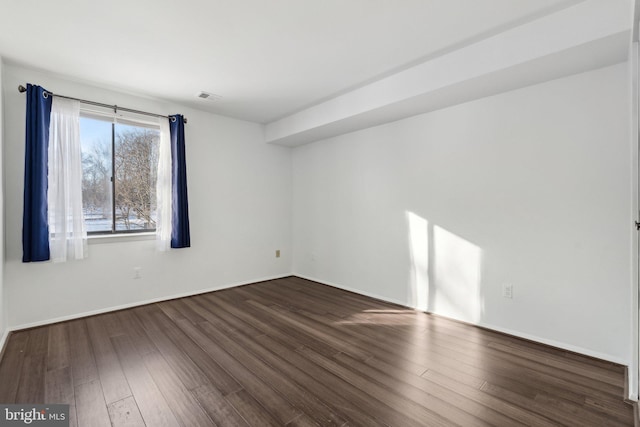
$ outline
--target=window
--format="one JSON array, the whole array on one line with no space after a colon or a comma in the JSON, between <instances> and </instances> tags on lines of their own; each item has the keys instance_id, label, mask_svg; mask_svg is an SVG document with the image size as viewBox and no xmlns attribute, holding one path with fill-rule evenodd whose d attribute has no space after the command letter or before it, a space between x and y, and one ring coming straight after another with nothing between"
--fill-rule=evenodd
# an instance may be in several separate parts
<instances>
[{"instance_id":1,"label":"window","mask_svg":"<svg viewBox=\"0 0 640 427\"><path fill-rule=\"evenodd\" d=\"M113 116L83 111L80 120L80 134L82 149L82 161L83 177L82 181L83 215L88 234L120 233L154 231L156 227L156 186L159 140L160 136L159 125L120 117L114 120Z\"/></svg>"}]
</instances>

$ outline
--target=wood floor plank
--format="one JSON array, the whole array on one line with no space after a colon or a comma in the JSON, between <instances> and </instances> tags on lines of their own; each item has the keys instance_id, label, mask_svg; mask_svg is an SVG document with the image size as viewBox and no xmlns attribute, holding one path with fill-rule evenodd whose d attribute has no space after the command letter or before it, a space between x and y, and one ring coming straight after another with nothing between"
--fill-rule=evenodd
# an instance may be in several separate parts
<instances>
[{"instance_id":1,"label":"wood floor plank","mask_svg":"<svg viewBox=\"0 0 640 427\"><path fill-rule=\"evenodd\" d=\"M71 356L72 376L74 381L74 385L78 385L98 379L98 373L92 348L86 327L86 319L79 319L68 322L69 327L68 331L70 340L70 350Z\"/></svg>"},{"instance_id":2,"label":"wood floor plank","mask_svg":"<svg viewBox=\"0 0 640 427\"><path fill-rule=\"evenodd\" d=\"M186 318L192 322L196 324L207 320L191 309L187 302L193 300L190 298L174 300L157 304L169 317L173 319L182 318Z\"/></svg>"},{"instance_id":3,"label":"wood floor plank","mask_svg":"<svg viewBox=\"0 0 640 427\"><path fill-rule=\"evenodd\" d=\"M288 427L317 427L321 424L319 424L310 417L305 414L301 414L301 415L286 425Z\"/></svg>"},{"instance_id":4,"label":"wood floor plank","mask_svg":"<svg viewBox=\"0 0 640 427\"><path fill-rule=\"evenodd\" d=\"M245 310L245 300L240 304L232 304L227 300L216 294L217 295L205 295L203 300L194 300L190 302L191 306L196 310L212 324L216 325L218 321L218 317L210 315L215 312L225 313L225 316L232 316L235 320L235 327L241 330L245 335L254 336L259 336L266 333L272 336L279 337L290 344L288 345L293 349L302 344L293 341L282 332L282 329L276 327L258 314L257 316L252 313L250 308ZM329 353L334 355L335 349L330 349ZM227 291L226 295L231 295Z\"/></svg>"},{"instance_id":5,"label":"wood floor plank","mask_svg":"<svg viewBox=\"0 0 640 427\"><path fill-rule=\"evenodd\" d=\"M44 402L46 362L48 347L48 327L42 327L29 330L29 342L26 350L26 354L20 375L20 384L15 399L16 403L31 403L35 404Z\"/></svg>"},{"instance_id":6,"label":"wood floor plank","mask_svg":"<svg viewBox=\"0 0 640 427\"><path fill-rule=\"evenodd\" d=\"M347 328L335 323L331 317L325 318L300 310L294 314L298 322L303 322L309 325L315 324L319 325L323 325L324 329L333 328L332 336L354 347L359 348L362 352L394 364L400 364L406 369L419 376L429 368L424 355L429 353L429 351L420 352L419 350L412 348L410 344L393 340L393 335L387 334L372 334L368 331L361 328Z\"/></svg>"},{"instance_id":7,"label":"wood floor plank","mask_svg":"<svg viewBox=\"0 0 640 427\"><path fill-rule=\"evenodd\" d=\"M585 413L581 416L565 411L559 411L553 408L553 405L544 405L535 400L525 398L518 394L486 382L481 388L482 391L495 397L503 401L512 403L526 408L533 413L541 413L548 414L558 425L573 426L581 424L587 425L589 424L601 426L620 426L619 422L614 420L596 416L592 414Z\"/></svg>"},{"instance_id":8,"label":"wood floor plank","mask_svg":"<svg viewBox=\"0 0 640 427\"><path fill-rule=\"evenodd\" d=\"M594 412L608 417L612 417L622 421L627 422L629 417L626 415L626 411L628 404L627 402L609 401L588 396L585 396L583 408L587 413L591 414ZM539 395L537 400L542 400Z\"/></svg>"},{"instance_id":9,"label":"wood floor plank","mask_svg":"<svg viewBox=\"0 0 640 427\"><path fill-rule=\"evenodd\" d=\"M52 403L70 404L75 401L75 397L74 393L70 367L67 367L49 371L46 373L45 388L45 398L43 402Z\"/></svg>"},{"instance_id":10,"label":"wood floor plank","mask_svg":"<svg viewBox=\"0 0 640 427\"><path fill-rule=\"evenodd\" d=\"M0 366L0 402L69 403L71 427L98 425L131 426L365 426L379 427L402 426L553 426L612 427L634 425L634 409L624 401L625 370L622 366L436 316L293 276L11 333Z\"/></svg>"},{"instance_id":11,"label":"wood floor plank","mask_svg":"<svg viewBox=\"0 0 640 427\"><path fill-rule=\"evenodd\" d=\"M560 357L556 357L545 353L544 351L527 348L526 349L503 343L491 342L486 347L499 350L504 353L528 360L535 361L541 363L583 376L587 376L592 379L600 381L618 388L621 386L619 375L613 372L604 370L596 370L589 366L584 365L574 361L569 361Z\"/></svg>"},{"instance_id":12,"label":"wood floor plank","mask_svg":"<svg viewBox=\"0 0 640 427\"><path fill-rule=\"evenodd\" d=\"M321 422L323 426L342 426L346 421L313 395L305 395L304 390L287 378L283 378L277 371L258 357L254 355L236 342L237 335L233 335L233 331L229 330L222 332L207 322L202 322L198 326L211 338L218 342L220 346L248 369L279 393L294 407L309 416ZM235 337L230 339L229 335Z\"/></svg>"},{"instance_id":13,"label":"wood floor plank","mask_svg":"<svg viewBox=\"0 0 640 427\"><path fill-rule=\"evenodd\" d=\"M590 388L595 392L602 392L616 397L623 393L623 388L604 382L599 379L588 376L578 375L572 373L548 364L521 358L513 358L489 348L486 350L487 360L494 360L496 364L526 373L545 375L554 378L571 382L581 386Z\"/></svg>"},{"instance_id":14,"label":"wood floor plank","mask_svg":"<svg viewBox=\"0 0 640 427\"><path fill-rule=\"evenodd\" d=\"M554 425L549 419L532 414L528 411L482 393L479 389L484 385L484 381L468 383L469 382L460 383L456 381L456 377L452 378L441 375L429 370L420 377L414 376L405 372L400 368L372 358L364 363L405 382L428 393L433 394L450 402L456 402L462 409L474 413L483 409L475 405L468 406L466 399L490 409L490 412L496 412L508 418L505 419L501 417L495 418L495 414L477 415L498 425L507 424L515 424L514 420L530 425L543 426ZM359 370L366 370L364 366L354 365L351 360L352 365ZM343 356L339 358L345 363L350 362Z\"/></svg>"},{"instance_id":15,"label":"wood floor plank","mask_svg":"<svg viewBox=\"0 0 640 427\"><path fill-rule=\"evenodd\" d=\"M461 425L469 425L473 424L484 425L500 425L525 426L515 418L510 418L494 410L487 406L481 405L461 394L456 393L443 387L435 386L430 387L425 384L417 384L422 381L416 376L415 380L410 376L399 377L392 375L392 372L378 370L360 362L344 354L340 354L334 358L339 364L340 368L350 369L396 393L440 415L444 418Z\"/></svg>"},{"instance_id":16,"label":"wood floor plank","mask_svg":"<svg viewBox=\"0 0 640 427\"><path fill-rule=\"evenodd\" d=\"M210 386L203 386L191 391L203 409L204 409L215 424L221 427L248 427L249 425L245 420L236 410L224 397L218 390Z\"/></svg>"},{"instance_id":17,"label":"wood floor plank","mask_svg":"<svg viewBox=\"0 0 640 427\"><path fill-rule=\"evenodd\" d=\"M191 299L185 302L195 311L212 324L216 324L218 318L211 313L224 312L229 312L229 310L240 310L239 306L230 303L226 300L221 298L215 298L211 294L211 298ZM238 321L237 326L245 335L254 336L262 335L269 326L260 322L252 316L240 317L235 316Z\"/></svg>"},{"instance_id":18,"label":"wood floor plank","mask_svg":"<svg viewBox=\"0 0 640 427\"><path fill-rule=\"evenodd\" d=\"M70 427L74 427L77 426L75 395L71 373L71 366L47 371L45 379L45 395L43 403L64 404L70 404L69 411Z\"/></svg>"},{"instance_id":19,"label":"wood floor plank","mask_svg":"<svg viewBox=\"0 0 640 427\"><path fill-rule=\"evenodd\" d=\"M101 316L95 316L87 319L86 323L93 349L99 376L106 403L109 404L123 399L131 395L131 391L122 369L118 358L105 327Z\"/></svg>"},{"instance_id":20,"label":"wood floor plank","mask_svg":"<svg viewBox=\"0 0 640 427\"><path fill-rule=\"evenodd\" d=\"M169 339L191 359L197 368L201 370L211 384L224 395L241 390L241 385L208 354L197 344L183 333L177 326L175 322L177 320L187 319L186 317L178 318L174 318L173 322L166 316L164 310L168 309L173 306L166 304L159 309L151 311L151 315L155 325L159 327L161 331L167 335ZM202 384L198 386L209 385L207 384ZM191 389L198 388L193 386Z\"/></svg>"},{"instance_id":21,"label":"wood floor plank","mask_svg":"<svg viewBox=\"0 0 640 427\"><path fill-rule=\"evenodd\" d=\"M416 425L423 423L433 426L445 426L458 425L455 421L444 417L429 409L415 403L396 394L391 390L349 369L343 367L333 361L306 348L297 350L303 355L330 372L346 381L369 395L373 398L388 405L395 410L405 415L408 419L402 422L409 424L409 419L412 420L411 424ZM484 425L481 421L477 419L477 425Z\"/></svg>"},{"instance_id":22,"label":"wood floor plank","mask_svg":"<svg viewBox=\"0 0 640 427\"><path fill-rule=\"evenodd\" d=\"M396 342L396 347L406 349L408 354L419 354L423 361L431 366L436 366L437 371L442 371L443 368L463 372L469 375L477 375L481 382L489 379L482 377L482 372L488 372L485 367L487 361L495 362L494 367L490 374L494 380L496 375L508 375L516 380L521 379L528 387L537 382L538 373L530 376L525 372L522 372L521 367L499 359L482 357L482 363L473 363L473 359L465 359L472 362L471 364L465 363L460 363L460 361L442 354L438 351L430 351L438 347L438 338L433 336L437 334L435 331L429 339L430 348L418 347L400 342ZM484 351L485 346L465 347L463 341L458 341L451 345L463 349L464 352L472 355ZM373 345L384 339L384 335L373 334L369 331L361 337L363 341L367 341L370 334L375 341L368 342ZM447 346L447 350L453 347ZM459 352L459 350L450 350L452 351ZM314 320L320 320L315 317ZM351 330L350 333L356 333Z\"/></svg>"},{"instance_id":23,"label":"wood floor plank","mask_svg":"<svg viewBox=\"0 0 640 427\"><path fill-rule=\"evenodd\" d=\"M134 398L130 396L121 400L108 404L108 411L112 426L115 427L145 427L145 424L143 420Z\"/></svg>"},{"instance_id":24,"label":"wood floor plank","mask_svg":"<svg viewBox=\"0 0 640 427\"><path fill-rule=\"evenodd\" d=\"M97 316L101 319L101 323L102 323L109 337L128 334L128 331L123 324L121 320L120 312L115 312L105 313L101 315Z\"/></svg>"},{"instance_id":25,"label":"wood floor plank","mask_svg":"<svg viewBox=\"0 0 640 427\"><path fill-rule=\"evenodd\" d=\"M175 325L165 325L168 329L163 328L155 316L159 311L158 307L151 306L147 306L136 309L136 315L140 320L147 334L151 339L161 354L165 357L169 364L189 390L196 388L200 386L210 384L209 378L193 361L183 350L180 344L185 345L189 345L185 342L190 339L177 333L178 329ZM171 339L177 339L178 344Z\"/></svg>"},{"instance_id":26,"label":"wood floor plank","mask_svg":"<svg viewBox=\"0 0 640 427\"><path fill-rule=\"evenodd\" d=\"M552 396L557 399L571 401L579 405L583 404L586 396L596 392L581 385L568 383L564 380L531 370L525 370L507 369L503 366L499 366L492 370L485 367L479 368L462 364L452 364L439 358L430 370L422 375L426 378L442 375L468 385L477 386L477 381L488 382L525 397L529 399L533 399L542 393ZM610 403L612 399L604 393L598 401ZM623 408L624 404L620 398L616 402Z\"/></svg>"},{"instance_id":27,"label":"wood floor plank","mask_svg":"<svg viewBox=\"0 0 640 427\"><path fill-rule=\"evenodd\" d=\"M486 395L479 390L484 382L469 385L465 383L461 384L452 379L441 375L434 378L433 371L429 370L420 377L417 377L402 371L402 369L374 358L364 362L369 366L376 368L380 372L386 373L395 379L399 379L427 393L435 395L452 403L456 403L461 409L477 415L480 418L497 425L508 425L522 423L528 425L545 426L549 427L554 424L549 419L532 414L527 411ZM356 365L343 356L339 356L343 363L347 363L357 369L363 371L369 371L365 366Z\"/></svg>"},{"instance_id":28,"label":"wood floor plank","mask_svg":"<svg viewBox=\"0 0 640 427\"><path fill-rule=\"evenodd\" d=\"M278 420L280 423L285 424L298 416L300 412L294 408L291 404L272 388L223 349L219 344L215 342L189 321L183 320L177 322L179 326L190 338L202 345L202 349L215 355L221 366L234 376L244 389L247 392L257 401L272 414L273 418Z\"/></svg>"},{"instance_id":29,"label":"wood floor plank","mask_svg":"<svg viewBox=\"0 0 640 427\"><path fill-rule=\"evenodd\" d=\"M111 338L113 344L130 387L144 421L147 426L179 426L179 424L162 394L145 366L130 337L127 335L119 335Z\"/></svg>"},{"instance_id":30,"label":"wood floor plank","mask_svg":"<svg viewBox=\"0 0 640 427\"><path fill-rule=\"evenodd\" d=\"M172 411L181 425L191 427L204 427L211 426L213 422L200 406L195 398L185 386L172 368L167 363L161 355L156 352L144 354L143 359L148 371L149 371Z\"/></svg>"},{"instance_id":31,"label":"wood floor plank","mask_svg":"<svg viewBox=\"0 0 640 427\"><path fill-rule=\"evenodd\" d=\"M340 352L340 351L326 342L316 339L315 337L304 331L297 329L290 324L277 317L271 315L248 303L244 303L239 305L242 309L227 304L226 309L231 312L236 313L240 317L247 320L250 325L262 331L280 339L294 349L304 345L325 356L330 357ZM205 294L204 297L214 304L218 303L215 297ZM224 298L228 298L231 293L227 293Z\"/></svg>"},{"instance_id":32,"label":"wood floor plank","mask_svg":"<svg viewBox=\"0 0 640 427\"><path fill-rule=\"evenodd\" d=\"M201 312L202 315L216 322L216 328L220 328L221 332L246 350L250 350L255 355L279 371L281 376L294 379L305 390L302 394L315 396L324 401L337 412L341 413L355 425L377 425L377 422L360 411L354 406L350 405L348 400L336 396L332 389L328 388L304 371L299 369L286 358L282 358L271 352L259 344L251 332L248 335L244 333L247 323L230 312L225 310L220 310L218 305L216 312L220 315L216 319ZM339 424L340 420L321 419L321 424L334 422ZM201 308L205 307L212 308L203 303ZM274 336L271 326L268 330ZM276 334L281 338L282 334ZM231 308L229 305L224 308ZM262 338L267 338L263 334Z\"/></svg>"},{"instance_id":33,"label":"wood floor plank","mask_svg":"<svg viewBox=\"0 0 640 427\"><path fill-rule=\"evenodd\" d=\"M458 337L462 336L463 340L457 342L465 342L479 344L489 347L496 343L503 344L511 347L520 348L531 354L537 352L555 360L561 360L572 361L575 367L582 367L582 371L588 371L587 376L592 377L592 374L598 371L618 376L618 388L622 389L624 382L624 377L620 375L625 371L621 367L610 362L603 361L580 355L563 350L525 340L515 340L511 337L492 331L479 328L475 328L469 332L468 325L446 319L433 315L429 315L430 321L429 326L429 330L437 325L439 331L450 337L456 336Z\"/></svg>"},{"instance_id":34,"label":"wood floor plank","mask_svg":"<svg viewBox=\"0 0 640 427\"><path fill-rule=\"evenodd\" d=\"M373 399L362 389L342 378L333 374L297 352L293 352L268 336L264 335L256 338L261 344L281 357L286 359L313 377L322 378L322 382L341 400L345 402L346 412L351 404L359 408L360 413L372 418L370 423L359 425L392 425L415 426L420 425L400 412L390 407L384 402ZM323 396L322 397L330 400L331 396ZM434 425L441 425L440 422Z\"/></svg>"},{"instance_id":35,"label":"wood floor plank","mask_svg":"<svg viewBox=\"0 0 640 427\"><path fill-rule=\"evenodd\" d=\"M226 396L226 399L247 422L250 426L281 426L282 424L272 416L266 408L265 408L248 393L244 389Z\"/></svg>"},{"instance_id":36,"label":"wood floor plank","mask_svg":"<svg viewBox=\"0 0 640 427\"><path fill-rule=\"evenodd\" d=\"M372 354L360 347L353 346L348 342L335 335L335 331L331 331L329 327L319 324L312 326L302 320L293 313L287 313L277 307L270 307L251 299L247 303L271 316L279 319L289 324L293 327L304 332L316 340L324 342L342 353L346 353L362 361L372 357Z\"/></svg>"},{"instance_id":37,"label":"wood floor plank","mask_svg":"<svg viewBox=\"0 0 640 427\"><path fill-rule=\"evenodd\" d=\"M0 403L4 403L8 404L15 403L16 394L20 384L20 376L26 353L29 337L28 331L13 332L9 338L0 366Z\"/></svg>"},{"instance_id":38,"label":"wood floor plank","mask_svg":"<svg viewBox=\"0 0 640 427\"><path fill-rule=\"evenodd\" d=\"M421 340L420 334L405 342L396 340L392 337L367 328L352 329L344 331L348 335L353 336L360 345L370 346L377 360L402 367L411 372L415 373L418 368L422 367L424 373L428 368L440 370L446 369L456 372L461 372L479 378L480 385L486 380L482 375L486 367L486 361L484 357L470 364L464 363L448 354L442 354L438 346L438 341L433 337L429 336L429 346L423 347L413 345L413 341ZM483 347L472 347L465 350L471 355L483 352ZM505 369L504 365L496 363L492 375L501 372ZM422 364L415 367L411 366L418 361ZM322 320L314 316L313 320L318 321ZM379 345L387 343L388 348ZM393 345L388 345L389 341L393 341ZM526 381L531 381L531 378L526 378ZM398 353L403 351L404 355ZM505 372L509 374L515 372ZM452 351L458 352L458 349Z\"/></svg>"},{"instance_id":39,"label":"wood floor plank","mask_svg":"<svg viewBox=\"0 0 640 427\"><path fill-rule=\"evenodd\" d=\"M56 370L70 366L71 361L70 352L70 348L68 332L68 325L65 323L59 323L49 326L48 350L47 359L47 370Z\"/></svg>"},{"instance_id":40,"label":"wood floor plank","mask_svg":"<svg viewBox=\"0 0 640 427\"><path fill-rule=\"evenodd\" d=\"M246 336L238 332L226 330L224 333L229 335L229 337L247 350L259 357L279 372L282 377L291 379L303 389L301 396L314 396L333 409L340 417L322 418L316 418L317 422L322 425L339 425L342 418L346 419L348 423L355 425L365 425L370 426L379 425L376 421L365 414L347 400L336 394L334 389L328 388L319 380L290 362L288 358L281 357L256 341L253 337ZM277 345L274 340L271 345ZM261 339L267 339L263 335Z\"/></svg>"},{"instance_id":41,"label":"wood floor plank","mask_svg":"<svg viewBox=\"0 0 640 427\"><path fill-rule=\"evenodd\" d=\"M156 347L144 329L135 313L134 308L129 310L121 310L116 313L118 319L118 323L122 329L123 327L124 333L118 334L116 329L116 334L111 333L111 337L125 334L131 337L139 354L143 355L147 353L157 351Z\"/></svg>"},{"instance_id":42,"label":"wood floor plank","mask_svg":"<svg viewBox=\"0 0 640 427\"><path fill-rule=\"evenodd\" d=\"M76 407L78 423L79 426L104 427L110 427L111 423L99 380L94 380L89 382L85 382L76 386Z\"/></svg>"},{"instance_id":43,"label":"wood floor plank","mask_svg":"<svg viewBox=\"0 0 640 427\"><path fill-rule=\"evenodd\" d=\"M251 290L253 295L257 295L261 297L263 301L268 301L275 302L291 311L306 310L316 315L323 316L332 315L336 313L341 315L337 317L345 316L353 312L348 306L340 306L326 300L317 294L310 295L302 291L292 291L287 284L288 282L284 280L278 280L257 289Z\"/></svg>"}]
</instances>

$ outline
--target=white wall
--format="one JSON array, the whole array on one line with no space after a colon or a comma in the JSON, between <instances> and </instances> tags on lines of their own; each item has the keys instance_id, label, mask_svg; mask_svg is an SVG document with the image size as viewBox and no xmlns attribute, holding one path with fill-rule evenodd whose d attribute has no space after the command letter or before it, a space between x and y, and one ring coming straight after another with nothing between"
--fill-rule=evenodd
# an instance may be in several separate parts
<instances>
[{"instance_id":1,"label":"white wall","mask_svg":"<svg viewBox=\"0 0 640 427\"><path fill-rule=\"evenodd\" d=\"M289 148L263 144L263 128L257 124L227 118L155 100L115 92L71 81L55 76L6 64L3 77L5 105L5 151L6 201L5 207L6 235L5 298L10 302L8 322L11 328L169 296L216 288L289 274L291 269L291 153ZM22 264L21 259L22 195L23 190L25 97L17 91L17 86L28 82L41 85L54 92L164 114L181 113L189 118L185 128L191 234L191 248L157 253L154 240L122 241L89 244L89 259L76 262ZM133 280L133 267L142 267L142 279ZM282 250L282 258L275 258L275 249Z\"/></svg>"},{"instance_id":2,"label":"white wall","mask_svg":"<svg viewBox=\"0 0 640 427\"><path fill-rule=\"evenodd\" d=\"M3 219L4 215L4 195L2 158L4 149L3 138L4 134L3 117L3 107L4 101L3 92L0 87L0 243L1 241L0 248L0 353L4 343L3 339L7 331L7 305L4 296L4 223ZM2 57L0 57L0 82L2 82L4 67Z\"/></svg>"},{"instance_id":3,"label":"white wall","mask_svg":"<svg viewBox=\"0 0 640 427\"><path fill-rule=\"evenodd\" d=\"M458 106L298 147L293 150L293 270L296 274L367 294L627 364L630 359L630 210L629 116L627 64L619 64L463 104ZM502 284L513 284L513 299L502 298Z\"/></svg>"}]
</instances>

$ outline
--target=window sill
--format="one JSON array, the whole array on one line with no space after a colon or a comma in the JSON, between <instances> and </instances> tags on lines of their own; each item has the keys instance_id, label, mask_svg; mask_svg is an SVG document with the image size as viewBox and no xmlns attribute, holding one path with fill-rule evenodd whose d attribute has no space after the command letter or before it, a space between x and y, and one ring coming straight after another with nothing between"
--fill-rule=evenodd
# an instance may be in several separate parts
<instances>
[{"instance_id":1,"label":"window sill","mask_svg":"<svg viewBox=\"0 0 640 427\"><path fill-rule=\"evenodd\" d=\"M143 232L141 233L134 233L112 234L90 235L88 237L88 244L117 243L139 241L143 241L154 240L156 236L155 232Z\"/></svg>"}]
</instances>

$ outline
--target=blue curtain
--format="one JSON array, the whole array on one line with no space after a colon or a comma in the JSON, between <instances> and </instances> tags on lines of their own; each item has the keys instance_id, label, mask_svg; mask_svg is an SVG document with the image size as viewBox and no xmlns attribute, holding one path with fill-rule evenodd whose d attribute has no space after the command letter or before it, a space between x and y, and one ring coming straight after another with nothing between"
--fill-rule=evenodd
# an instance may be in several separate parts
<instances>
[{"instance_id":1,"label":"blue curtain","mask_svg":"<svg viewBox=\"0 0 640 427\"><path fill-rule=\"evenodd\" d=\"M187 181L185 151L184 120L182 115L170 116L169 120L171 137L172 173L172 225L171 248L181 248L190 247L190 235L188 209Z\"/></svg>"},{"instance_id":2,"label":"blue curtain","mask_svg":"<svg viewBox=\"0 0 640 427\"><path fill-rule=\"evenodd\" d=\"M23 224L22 236L23 240L23 262L45 261L50 259L49 244L48 215L47 198L48 180L47 176L49 129L52 97L45 95L45 90L39 86L27 84L26 101L25 164L24 185Z\"/></svg>"}]
</instances>

